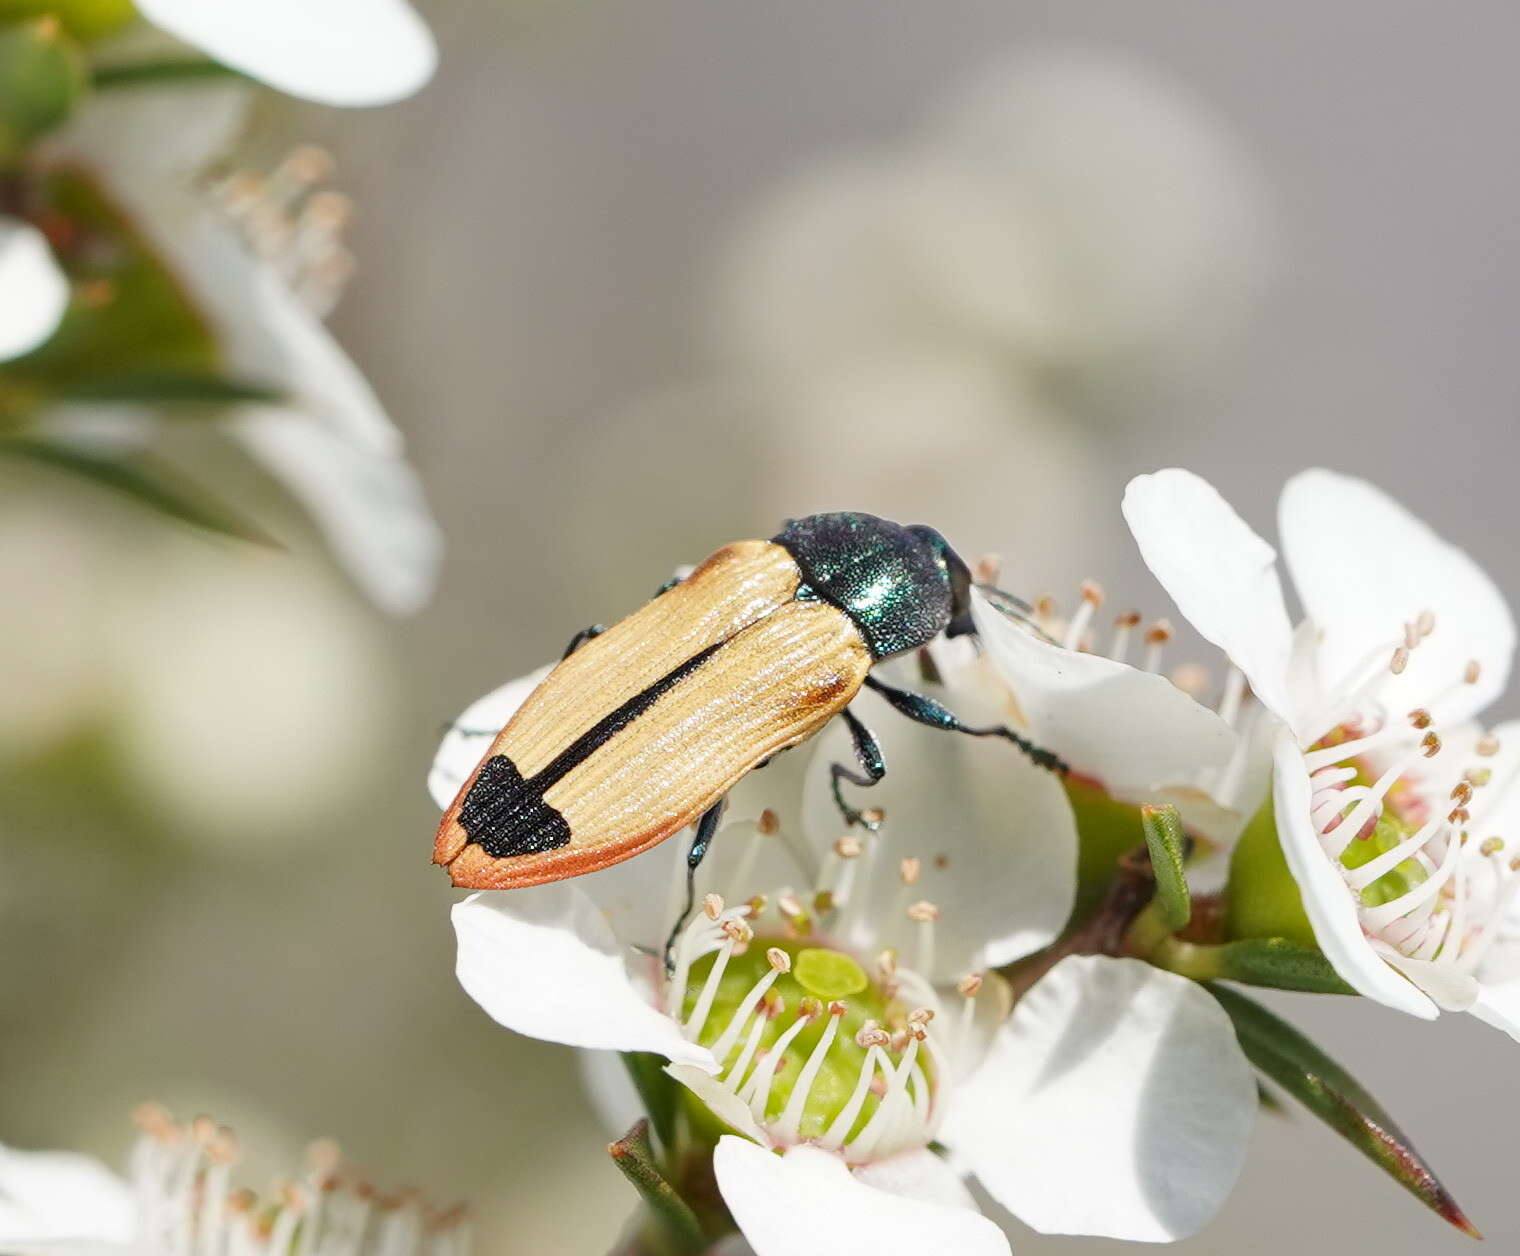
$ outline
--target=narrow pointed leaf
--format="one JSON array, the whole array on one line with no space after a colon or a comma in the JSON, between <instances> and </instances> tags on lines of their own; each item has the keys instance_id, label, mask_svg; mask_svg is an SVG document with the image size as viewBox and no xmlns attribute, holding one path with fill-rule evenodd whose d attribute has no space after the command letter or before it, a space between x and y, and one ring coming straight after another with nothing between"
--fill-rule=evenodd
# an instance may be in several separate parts
<instances>
[{"instance_id":1,"label":"narrow pointed leaf","mask_svg":"<svg viewBox=\"0 0 1520 1256\"><path fill-rule=\"evenodd\" d=\"M1255 1002L1227 988L1210 985L1209 989L1233 1021L1241 1048L1254 1065L1446 1221L1475 1238L1481 1236L1402 1131L1378 1102L1351 1076L1298 1031Z\"/></svg>"},{"instance_id":2,"label":"narrow pointed leaf","mask_svg":"<svg viewBox=\"0 0 1520 1256\"><path fill-rule=\"evenodd\" d=\"M1141 819L1156 885L1156 900L1160 907L1164 922L1174 933L1186 927L1191 917L1191 900L1184 869L1186 841L1180 814L1173 804L1149 805L1141 807Z\"/></svg>"},{"instance_id":3,"label":"narrow pointed leaf","mask_svg":"<svg viewBox=\"0 0 1520 1256\"><path fill-rule=\"evenodd\" d=\"M258 384L198 371L153 370L118 374L88 374L60 383L56 396L71 401L179 405L221 406L244 403L274 403L282 398L278 392Z\"/></svg>"},{"instance_id":4,"label":"narrow pointed leaf","mask_svg":"<svg viewBox=\"0 0 1520 1256\"><path fill-rule=\"evenodd\" d=\"M698 1217L662 1173L654 1157L649 1138L649 1120L640 1118L623 1138L609 1145L608 1151L614 1163L639 1194L660 1234L662 1249L672 1255L701 1252L707 1246Z\"/></svg>"},{"instance_id":5,"label":"narrow pointed leaf","mask_svg":"<svg viewBox=\"0 0 1520 1256\"><path fill-rule=\"evenodd\" d=\"M141 456L129 461L111 458L77 448L29 438L0 441L0 454L26 459L77 475L175 520L203 530L262 545L279 547L265 532L191 486L182 483L177 475L167 468Z\"/></svg>"},{"instance_id":6,"label":"narrow pointed leaf","mask_svg":"<svg viewBox=\"0 0 1520 1256\"><path fill-rule=\"evenodd\" d=\"M1283 938L1260 938L1228 943L1218 948L1218 977L1253 985L1302 992L1351 995L1356 993L1336 972L1320 951Z\"/></svg>"},{"instance_id":7,"label":"narrow pointed leaf","mask_svg":"<svg viewBox=\"0 0 1520 1256\"><path fill-rule=\"evenodd\" d=\"M157 85L181 82L196 82L212 79L245 78L240 72L219 62L205 58L174 57L161 59L146 59L119 62L95 67L92 76L93 85L99 89Z\"/></svg>"}]
</instances>

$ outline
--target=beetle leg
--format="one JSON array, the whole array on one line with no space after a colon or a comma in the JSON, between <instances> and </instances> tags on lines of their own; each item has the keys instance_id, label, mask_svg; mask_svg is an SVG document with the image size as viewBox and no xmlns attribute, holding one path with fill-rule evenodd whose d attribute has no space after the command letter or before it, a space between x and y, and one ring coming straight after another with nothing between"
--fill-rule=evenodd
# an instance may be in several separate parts
<instances>
[{"instance_id":1,"label":"beetle leg","mask_svg":"<svg viewBox=\"0 0 1520 1256\"><path fill-rule=\"evenodd\" d=\"M686 924L695 904L695 875L712 842L726 805L726 799L721 799L701 815L687 855L687 882L685 907L674 923L664 946L664 963L667 976L674 971L672 951L677 937Z\"/></svg>"},{"instance_id":2,"label":"beetle leg","mask_svg":"<svg viewBox=\"0 0 1520 1256\"><path fill-rule=\"evenodd\" d=\"M593 624L576 633L570 641L561 657L561 661L567 658L588 641L600 635L606 631L605 625Z\"/></svg>"},{"instance_id":3,"label":"beetle leg","mask_svg":"<svg viewBox=\"0 0 1520 1256\"><path fill-rule=\"evenodd\" d=\"M1006 726L975 728L964 724L944 706L928 696L896 688L869 675L863 683L887 700L897 711L915 721L931 727L978 737L997 736L1012 742L1037 766L1065 775L1070 766L1051 751L1036 745Z\"/></svg>"},{"instance_id":4,"label":"beetle leg","mask_svg":"<svg viewBox=\"0 0 1520 1256\"><path fill-rule=\"evenodd\" d=\"M846 781L863 788L874 786L884 777L886 770L885 759L870 730L846 707L840 713L849 728L857 760L864 772L864 776L839 763L830 764L831 790L834 802L849 826L860 825L874 832L879 827L880 819L868 819L864 813L848 804L841 791L841 782Z\"/></svg>"}]
</instances>

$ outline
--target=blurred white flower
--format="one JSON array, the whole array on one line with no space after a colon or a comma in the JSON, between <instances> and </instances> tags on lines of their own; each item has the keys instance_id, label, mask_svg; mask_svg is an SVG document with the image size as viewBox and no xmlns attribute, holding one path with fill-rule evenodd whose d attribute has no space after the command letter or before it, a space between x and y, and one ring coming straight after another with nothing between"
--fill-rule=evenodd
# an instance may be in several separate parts
<instances>
[{"instance_id":1,"label":"blurred white flower","mask_svg":"<svg viewBox=\"0 0 1520 1256\"><path fill-rule=\"evenodd\" d=\"M1007 556L1021 588L1041 588L1088 559L1113 516L1093 437L1023 379L974 346L922 342L793 374L754 370L716 374L609 411L571 436L567 459L582 469L564 488L572 496L558 528L573 548L575 570L615 583L639 554L688 544L692 536L723 537L754 524L844 507L930 523L951 538L971 537ZM626 539L611 535L605 525L609 505L637 518L638 529ZM661 517L646 519L640 504L650 482L663 488Z\"/></svg>"},{"instance_id":2,"label":"blurred white flower","mask_svg":"<svg viewBox=\"0 0 1520 1256\"><path fill-rule=\"evenodd\" d=\"M413 1192L383 1197L341 1160L332 1144L314 1144L303 1172L265 1202L246 1189L232 1190L231 1176L239 1155L234 1133L203 1117L181 1126L156 1106L146 1105L137 1113L140 1129L125 1180L91 1157L65 1152L26 1152L0 1146L0 1248L14 1256L85 1256L287 1256L298 1249L304 1256L467 1256L471 1241L462 1208L437 1213Z\"/></svg>"},{"instance_id":3,"label":"blurred white flower","mask_svg":"<svg viewBox=\"0 0 1520 1256\"><path fill-rule=\"evenodd\" d=\"M116 556L110 538L59 500L43 501L9 476L0 495L0 586L11 591L0 651L0 756L12 757L59 742L103 712L109 687L101 586Z\"/></svg>"},{"instance_id":4,"label":"blurred white flower","mask_svg":"<svg viewBox=\"0 0 1520 1256\"><path fill-rule=\"evenodd\" d=\"M200 552L182 537L141 550L110 607L107 655L111 668L112 740L123 766L144 794L200 840L268 843L283 833L298 837L333 815L374 768L395 703L386 659L373 621L320 571L285 554L228 550Z\"/></svg>"},{"instance_id":5,"label":"blurred white flower","mask_svg":"<svg viewBox=\"0 0 1520 1256\"><path fill-rule=\"evenodd\" d=\"M1203 105L1170 81L1091 51L1050 51L1011 58L970 82L916 136L891 151L821 165L774 196L739 236L722 268L715 322L724 358L748 368L792 373L936 341L973 346L1012 369L1086 391L1175 387L1216 357L1238 332L1266 281L1271 247L1259 180L1233 139Z\"/></svg>"},{"instance_id":6,"label":"blurred white flower","mask_svg":"<svg viewBox=\"0 0 1520 1256\"><path fill-rule=\"evenodd\" d=\"M1510 914L1519 877L1505 839L1515 800L1516 746L1498 758L1503 739L1483 734L1467 722L1504 688L1516 642L1513 620L1502 596L1472 560L1370 484L1321 470L1304 471L1285 485L1278 512L1285 558L1306 616L1296 630L1290 627L1273 552L1204 480L1172 468L1131 482L1124 510L1149 566L1199 632L1228 652L1259 698L1282 722L1275 749L1275 817L1282 848L1318 943L1342 978L1364 995L1418 1016L1434 1018L1439 1008L1470 1011L1520 1037L1520 956L1496 943L1515 927Z\"/></svg>"},{"instance_id":7,"label":"blurred white flower","mask_svg":"<svg viewBox=\"0 0 1520 1256\"><path fill-rule=\"evenodd\" d=\"M1134 415L1201 379L1248 319L1269 269L1270 235L1257 178L1225 129L1175 84L1094 52L1049 51L1012 58L975 78L913 134L878 151L825 158L779 186L740 225L718 259L702 323L714 343L714 371L704 386L661 398L660 423L701 433L722 425L738 434L710 455L752 469L737 490L777 517L849 505L897 518L926 518L948 535L977 535L1009 557L1021 588L1039 587L1085 559L1102 535L1104 489L1091 418L1097 413ZM619 412L584 437L589 449L613 440L630 460L646 460L650 418ZM732 526L732 519L692 493L681 511ZM626 489L597 476L579 492L598 503ZM692 475L728 487L737 478L728 463ZM606 539L595 534L584 545L593 555Z\"/></svg>"},{"instance_id":8,"label":"blurred white flower","mask_svg":"<svg viewBox=\"0 0 1520 1256\"><path fill-rule=\"evenodd\" d=\"M847 506L892 517L925 519L949 536L975 536L1008 556L1022 583L1053 579L1091 552L1100 523L1105 492L1093 438L1025 379L974 345L926 340L837 360L802 373L767 375L757 385L759 435L774 448L772 472L762 487L761 507L777 518Z\"/></svg>"},{"instance_id":9,"label":"blurred white flower","mask_svg":"<svg viewBox=\"0 0 1520 1256\"><path fill-rule=\"evenodd\" d=\"M51 748L91 728L104 733L114 767L130 776L134 789L181 832L207 841L268 842L332 816L373 769L395 701L391 670L373 617L319 568L288 555L252 548L217 547L154 527L125 527L105 504L48 495L7 483L0 515L0 578L26 609L5 617L5 648L0 651L0 756L15 759Z\"/></svg>"},{"instance_id":10,"label":"blurred white flower","mask_svg":"<svg viewBox=\"0 0 1520 1256\"><path fill-rule=\"evenodd\" d=\"M37 228L19 219L0 213L0 362L28 353L46 340L53 332L66 309L69 297L68 283L55 261L46 239Z\"/></svg>"},{"instance_id":11,"label":"blurred white flower","mask_svg":"<svg viewBox=\"0 0 1520 1256\"><path fill-rule=\"evenodd\" d=\"M659 889L661 860L646 856L570 882L472 896L454 908L460 983L497 1022L524 1034L581 1047L664 1054L674 1075L727 1131L717 1142L713 1165L723 1197L759 1256L783 1256L820 1243L847 1251L916 1244L932 1250L1006 1253L1008 1241L974 1209L959 1174L929 1148L939 1141L1004 1204L1042 1230L1165 1239L1194 1231L1212 1215L1238 1173L1256 1101L1248 1069L1225 1016L1198 986L1135 961L1083 957L1056 965L1005 1023L1006 986L980 969L1018 959L1053 940L1069 905L1075 835L1060 784L1005 745L999 781L985 780L1013 825L943 824L917 831L890 818L879 832L840 836L837 812L797 838L782 833L772 816L723 828L698 875L711 891L675 939L668 976L661 957L684 898L685 847L675 840L668 891ZM441 746L428 786L442 807L474 769L490 739L542 673L513 682L473 705ZM1017 1181L1005 1171L1012 1140L1020 1142Z\"/></svg>"},{"instance_id":12,"label":"blurred white flower","mask_svg":"<svg viewBox=\"0 0 1520 1256\"><path fill-rule=\"evenodd\" d=\"M176 0L137 0L137 7L149 21L223 63L290 94L329 105L360 106L387 104L410 95L430 79L437 63L437 48L428 27L405 0Z\"/></svg>"},{"instance_id":13,"label":"blurred white flower","mask_svg":"<svg viewBox=\"0 0 1520 1256\"><path fill-rule=\"evenodd\" d=\"M208 160L226 146L244 116L245 93L221 88L119 94L108 106L92 105L50 146L49 159L56 166L81 169L100 179L182 283L216 337L226 368L238 380L267 387L282 396L279 402L240 405L226 421L227 430L305 506L342 564L378 606L397 614L413 613L427 601L435 582L443 544L396 430L362 375L327 332L318 316L330 307L352 264L338 237L348 212L341 198L320 188L326 159L302 149L266 180L239 179L219 206L195 182Z\"/></svg>"}]
</instances>

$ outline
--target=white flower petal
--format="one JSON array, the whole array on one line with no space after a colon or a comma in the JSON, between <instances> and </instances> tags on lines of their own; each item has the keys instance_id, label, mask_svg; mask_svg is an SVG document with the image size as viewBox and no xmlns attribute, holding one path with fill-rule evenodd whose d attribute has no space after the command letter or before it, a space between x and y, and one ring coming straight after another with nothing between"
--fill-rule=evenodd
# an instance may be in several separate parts
<instances>
[{"instance_id":1,"label":"white flower petal","mask_svg":"<svg viewBox=\"0 0 1520 1256\"><path fill-rule=\"evenodd\" d=\"M575 885L559 883L518 890L478 893L455 905L452 914L458 942L456 974L465 990L497 1023L528 1036L579 1047L658 1053L670 1060L714 1069L711 1052L683 1038L677 1025L644 1000L628 972L611 928L590 898Z\"/></svg>"},{"instance_id":2,"label":"white flower petal","mask_svg":"<svg viewBox=\"0 0 1520 1256\"><path fill-rule=\"evenodd\" d=\"M208 165L225 157L244 127L256 89L244 80L224 78L181 82L171 91L140 90L92 96L64 127L44 139L44 156L62 166L84 165L100 167L116 192L139 203L170 195L186 200L184 192L203 177Z\"/></svg>"},{"instance_id":3,"label":"white flower petal","mask_svg":"<svg viewBox=\"0 0 1520 1256\"><path fill-rule=\"evenodd\" d=\"M976 626L989 655L1012 692L1030 739L1063 757L1075 771L1100 780L1112 794L1146 797L1157 787L1193 778L1199 770L1224 764L1236 744L1233 732L1216 713L1202 706L1166 678L1098 655L1063 649L1040 638L994 608L979 592L973 592L972 608Z\"/></svg>"},{"instance_id":4,"label":"white flower petal","mask_svg":"<svg viewBox=\"0 0 1520 1256\"><path fill-rule=\"evenodd\" d=\"M673 925L686 903L686 857L694 831L689 827L671 836L656 850L577 878L577 883L604 915L621 944L648 954L662 954ZM697 874L692 910L699 910L703 895L714 891L733 904L761 893L771 898L782 889L810 891L813 879L802 875L788 841L782 833L758 836L750 819L737 819L720 827Z\"/></svg>"},{"instance_id":5,"label":"white flower petal","mask_svg":"<svg viewBox=\"0 0 1520 1256\"><path fill-rule=\"evenodd\" d=\"M93 155L108 183L166 259L214 330L231 374L240 381L268 387L286 399L280 405L244 407L232 418L230 430L306 508L354 579L377 604L396 615L416 611L432 593L442 550L441 535L426 505L418 478L405 460L404 441L367 382L321 322L294 295L271 264L253 255L231 224L193 191L188 181L147 179L135 168L132 151L114 151L102 143Z\"/></svg>"},{"instance_id":6,"label":"white flower petal","mask_svg":"<svg viewBox=\"0 0 1520 1256\"><path fill-rule=\"evenodd\" d=\"M1021 999L983 1064L953 1099L943 1136L998 1201L1040 1232L1098 1235L1138 1241L1167 1241L1195 1233L1221 1205L1242 1167L1257 1104L1255 1084L1226 1014L1198 984L1130 959L1071 957L1062 961Z\"/></svg>"},{"instance_id":7,"label":"white flower petal","mask_svg":"<svg viewBox=\"0 0 1520 1256\"><path fill-rule=\"evenodd\" d=\"M498 733L551 669L551 664L509 681L478 699L465 709L444 734L428 776L428 791L434 802L442 810L451 805L464 782L474 770Z\"/></svg>"},{"instance_id":8,"label":"white flower petal","mask_svg":"<svg viewBox=\"0 0 1520 1256\"><path fill-rule=\"evenodd\" d=\"M148 20L220 61L285 92L325 104L343 106L380 105L406 97L426 83L436 67L437 49L430 31L405 0L217 0L138 0L138 7Z\"/></svg>"},{"instance_id":9,"label":"white flower petal","mask_svg":"<svg viewBox=\"0 0 1520 1256\"><path fill-rule=\"evenodd\" d=\"M811 1146L797 1146L781 1157L745 1139L725 1135L714 1151L714 1169L723 1198L757 1256L798 1256L802 1253L827 1253L831 1256L877 1256L884 1251L948 1252L961 1256L1009 1256L1008 1240L992 1222L972 1211L890 1194L857 1180L839 1157Z\"/></svg>"},{"instance_id":10,"label":"white flower petal","mask_svg":"<svg viewBox=\"0 0 1520 1256\"><path fill-rule=\"evenodd\" d=\"M861 1166L852 1171L857 1180L882 1191L922 1202L978 1211L977 1205L961 1175L940 1156L927 1148L915 1148Z\"/></svg>"},{"instance_id":11,"label":"white flower petal","mask_svg":"<svg viewBox=\"0 0 1520 1256\"><path fill-rule=\"evenodd\" d=\"M1390 946L1380 951L1388 963L1403 974L1441 1009L1447 1011L1469 1011L1479 998L1480 987L1476 977L1457 969L1449 962L1436 962L1409 958Z\"/></svg>"},{"instance_id":12,"label":"white flower petal","mask_svg":"<svg viewBox=\"0 0 1520 1256\"><path fill-rule=\"evenodd\" d=\"M442 537L429 511L419 478L399 452L365 448L297 410L260 407L246 408L230 420L231 431L304 507L324 534L336 558L377 605L392 614L405 615L421 610L432 594L442 550Z\"/></svg>"},{"instance_id":13,"label":"white flower petal","mask_svg":"<svg viewBox=\"0 0 1520 1256\"><path fill-rule=\"evenodd\" d=\"M666 1073L692 1091L708 1109L741 1135L758 1143L767 1144L768 1139L746 1103L733 1091L708 1072L688 1065L671 1064L666 1066Z\"/></svg>"},{"instance_id":14,"label":"white flower petal","mask_svg":"<svg viewBox=\"0 0 1520 1256\"><path fill-rule=\"evenodd\" d=\"M1273 549L1248 526L1210 484L1186 470L1172 468L1133 478L1126 490L1122 509L1145 563L1187 620L1204 637L1223 650L1245 674L1258 698L1279 716L1291 721L1293 713L1286 683L1291 634Z\"/></svg>"},{"instance_id":15,"label":"white flower petal","mask_svg":"<svg viewBox=\"0 0 1520 1256\"><path fill-rule=\"evenodd\" d=\"M1293 477L1284 488L1279 507L1279 528L1285 559L1308 618L1321 630L1320 663L1325 681L1332 689L1383 645L1391 655L1405 624L1427 609L1435 614L1435 631L1414 650L1404 674L1387 682L1378 697L1396 714L1423 704L1458 681L1469 658L1482 664L1477 684L1461 686L1436 709L1443 722L1469 718L1505 689L1515 644L1515 626L1507 604L1489 578L1465 552L1446 542L1391 498L1364 481L1316 468Z\"/></svg>"},{"instance_id":16,"label":"white flower petal","mask_svg":"<svg viewBox=\"0 0 1520 1256\"><path fill-rule=\"evenodd\" d=\"M69 298L68 282L56 262L51 249L42 233L29 224L0 214L0 362L25 354L38 347L51 336L66 310Z\"/></svg>"},{"instance_id":17,"label":"white flower petal","mask_svg":"<svg viewBox=\"0 0 1520 1256\"><path fill-rule=\"evenodd\" d=\"M1294 733L1283 727L1275 747L1274 808L1278 833L1287 864L1297 883L1307 915L1320 948L1341 978L1364 996L1425 1019L1433 1019L1439 1014L1433 1002L1385 962L1375 951L1362 930L1353 895L1335 862L1326 854L1310 817L1311 785Z\"/></svg>"},{"instance_id":18,"label":"white flower petal","mask_svg":"<svg viewBox=\"0 0 1520 1256\"><path fill-rule=\"evenodd\" d=\"M319 319L298 300L270 265L252 256L228 225L208 210L195 212L171 245L171 254L214 324L236 374L288 396L284 404L245 408L233 421L232 431L307 509L354 578L383 609L402 615L419 609L432 593L442 549L441 533L428 510L418 478L405 459L404 441L366 380Z\"/></svg>"},{"instance_id":19,"label":"white flower petal","mask_svg":"<svg viewBox=\"0 0 1520 1256\"><path fill-rule=\"evenodd\" d=\"M760 833L755 816L742 814L735 805L725 809L724 820L700 867L696 880L696 898L713 891L732 904L761 894L771 898L784 889L806 896L814 889L818 861L805 856L800 835L779 829L771 833ZM670 845L679 849L671 854L671 882L684 885L685 855L694 832L689 828L668 839Z\"/></svg>"},{"instance_id":20,"label":"white flower petal","mask_svg":"<svg viewBox=\"0 0 1520 1256\"><path fill-rule=\"evenodd\" d=\"M127 1243L132 1239L136 1209L133 1196L126 1183L95 1158L64 1151L22 1151L0 1145L0 1249L16 1252L21 1244L44 1240L78 1240L82 1242Z\"/></svg>"},{"instance_id":21,"label":"white flower petal","mask_svg":"<svg viewBox=\"0 0 1520 1256\"><path fill-rule=\"evenodd\" d=\"M1077 835L1069 803L1056 775L1032 765L1017 748L1000 739L967 737L910 723L874 694L863 693L850 706L877 738L888 767L885 779L870 790L843 784L844 796L858 807L882 807L887 818L880 836L865 836L866 853L857 860L855 894L865 896L862 908L848 912L857 929L848 941L870 955L885 946L898 946L906 964L915 965L918 928L902 914L910 901L927 900L939 906L932 980L950 980L971 970L1008 963L1050 943L1065 924L1075 893ZM831 762L857 767L849 736L841 721L817 737L804 788L804 825L820 852L846 830L829 790ZM898 862L909 855L920 860L919 881L909 890L900 883ZM944 700L971 721L979 717L960 700L968 695L947 693Z\"/></svg>"},{"instance_id":22,"label":"white flower petal","mask_svg":"<svg viewBox=\"0 0 1520 1256\"><path fill-rule=\"evenodd\" d=\"M1511 981L1497 985L1483 985L1475 1004L1470 1009L1473 1014L1486 1023L1505 1032L1520 1042L1520 981Z\"/></svg>"}]
</instances>

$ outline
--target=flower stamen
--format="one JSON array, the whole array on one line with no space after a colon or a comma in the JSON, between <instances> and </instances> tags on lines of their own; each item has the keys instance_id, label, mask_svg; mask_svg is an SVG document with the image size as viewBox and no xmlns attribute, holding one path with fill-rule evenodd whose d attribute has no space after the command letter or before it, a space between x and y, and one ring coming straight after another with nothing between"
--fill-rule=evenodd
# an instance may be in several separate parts
<instances>
[{"instance_id":1,"label":"flower stamen","mask_svg":"<svg viewBox=\"0 0 1520 1256\"><path fill-rule=\"evenodd\" d=\"M918 933L917 953L915 967L917 971L926 975L932 973L935 954L935 939L934 926L939 917L939 909L935 904L926 900L921 900L910 905L906 912L908 918L919 926Z\"/></svg>"},{"instance_id":2,"label":"flower stamen","mask_svg":"<svg viewBox=\"0 0 1520 1256\"><path fill-rule=\"evenodd\" d=\"M1155 673L1160 671L1163 646L1173 637L1173 627L1166 619L1159 619L1148 628L1144 637L1147 647L1142 670Z\"/></svg>"},{"instance_id":3,"label":"flower stamen","mask_svg":"<svg viewBox=\"0 0 1520 1256\"><path fill-rule=\"evenodd\" d=\"M721 1064L743 1030L755 1008L766 995L778 977L791 971L792 959L783 949L772 947L766 950L768 969L755 983L742 999L729 1024L711 1048L713 1055Z\"/></svg>"},{"instance_id":4,"label":"flower stamen","mask_svg":"<svg viewBox=\"0 0 1520 1256\"><path fill-rule=\"evenodd\" d=\"M832 1047L841 1020L847 1010L846 1003L835 1000L828 1005L828 1023L800 1073L774 1132L783 1141L795 1141L799 1133L803 1112L824 1062Z\"/></svg>"}]
</instances>

